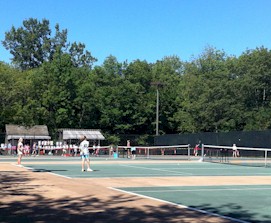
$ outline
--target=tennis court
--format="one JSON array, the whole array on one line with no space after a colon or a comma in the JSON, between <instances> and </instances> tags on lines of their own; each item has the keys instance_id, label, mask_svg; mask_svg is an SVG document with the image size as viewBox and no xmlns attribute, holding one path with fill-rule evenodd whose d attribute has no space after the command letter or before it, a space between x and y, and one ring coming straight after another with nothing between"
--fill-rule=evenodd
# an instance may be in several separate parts
<instances>
[{"instance_id":1,"label":"tennis court","mask_svg":"<svg viewBox=\"0 0 271 223\"><path fill-rule=\"evenodd\" d=\"M213 215L217 215L223 218L239 222L270 222L271 216L271 209L270 205L271 201L271 185L230 185L228 186L202 186L170 187L172 186L164 187L148 187L120 188L115 189L136 195L147 197L151 199L157 199L171 203L174 205L179 205L182 207L186 207L190 209Z\"/></svg>"},{"instance_id":2,"label":"tennis court","mask_svg":"<svg viewBox=\"0 0 271 223\"><path fill-rule=\"evenodd\" d=\"M172 163L166 161L162 162L157 161L153 162L147 161L142 162L112 161L105 160L103 161L93 161L91 165L93 170L91 174L90 173L80 172L80 165L71 162L68 164L58 162L56 165L54 162L47 164L37 163L26 163L24 166L35 172L48 172L61 175L62 176L70 178L108 178L131 177L131 178L138 177L167 177L180 176L184 177L195 176L271 176L271 169L267 168L230 165L199 162L187 162L183 163L176 161Z\"/></svg>"},{"instance_id":3,"label":"tennis court","mask_svg":"<svg viewBox=\"0 0 271 223\"><path fill-rule=\"evenodd\" d=\"M50 197L50 210L53 214L57 209L59 213L59 204L63 204L63 198L72 210L81 203L80 209L88 209L84 211L93 220L87 221L88 217L73 213L64 205L65 216L59 218L60 222L71 222L75 218L83 217L82 222L270 222L271 216L271 168L257 167L193 161L163 160L142 160L95 158L91 158L91 167L94 172L81 172L80 157L46 157L24 158L22 168L15 166L15 158L10 157L0 160L1 167L9 168L9 172L14 176L14 183L19 184L15 176L19 173L31 179L27 186L37 185L35 189L44 195L41 200ZM1 222L12 222L10 217L1 217ZM4 199L2 203L9 207L13 204ZM45 214L43 209L42 213L50 219L51 214ZM13 222L31 222L27 220L20 221ZM22 204L26 202L32 202L21 200ZM31 213L34 218L36 213ZM39 189L42 185L45 189Z\"/></svg>"}]
</instances>

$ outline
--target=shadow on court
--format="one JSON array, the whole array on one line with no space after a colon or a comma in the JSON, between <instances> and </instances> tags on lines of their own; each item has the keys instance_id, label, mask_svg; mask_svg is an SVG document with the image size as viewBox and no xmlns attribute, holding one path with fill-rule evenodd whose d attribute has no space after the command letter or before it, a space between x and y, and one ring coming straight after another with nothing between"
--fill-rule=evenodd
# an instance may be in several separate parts
<instances>
[{"instance_id":1,"label":"shadow on court","mask_svg":"<svg viewBox=\"0 0 271 223\"><path fill-rule=\"evenodd\" d=\"M31 171L34 172L64 172L68 170L61 169L55 170L57 169L52 170L44 169L35 169Z\"/></svg>"},{"instance_id":2,"label":"shadow on court","mask_svg":"<svg viewBox=\"0 0 271 223\"><path fill-rule=\"evenodd\" d=\"M69 170L65 169L66 170L62 169L54 169L50 170L41 168L42 169L34 169L30 171L35 172L46 172L50 173L59 172L66 172ZM96 172L101 171L99 170L92 169L94 170L91 171ZM87 172L86 170L85 172Z\"/></svg>"},{"instance_id":3,"label":"shadow on court","mask_svg":"<svg viewBox=\"0 0 271 223\"><path fill-rule=\"evenodd\" d=\"M111 196L106 200L102 200L94 196L86 197L80 197L74 198L64 197L60 199L49 199L41 195L33 193L32 190L41 185L26 185L32 178L23 172L6 172L2 171L0 174L0 194L1 198L0 205L0 222L5 223L15 223L50 222L59 223L66 222L111 223L132 223L147 222L155 223L178 222L196 222L192 219L199 219L199 216L206 216L186 209L182 209L169 205L165 204L158 207L150 206L141 203L140 208L127 207L127 201L136 202L140 203L142 198L129 195L115 196ZM222 213L236 218L253 222L257 222L255 219L255 214L242 209L243 208L235 204L228 204L229 213ZM203 208L211 212L220 213L220 208L212 208L209 204L205 204ZM260 221L266 223L270 222L271 216L267 216L266 221ZM221 222L230 222L228 219Z\"/></svg>"},{"instance_id":4,"label":"shadow on court","mask_svg":"<svg viewBox=\"0 0 271 223\"><path fill-rule=\"evenodd\" d=\"M211 213L216 213L220 215L227 216L235 219L239 219L244 221L256 223L256 222L261 223L270 223L271 216L270 213L265 213L267 214L263 216L262 215L260 221L258 214L254 213L253 213L249 210L244 209L243 207L235 203L228 203L215 208L210 205L211 204L205 203L207 204L202 204L198 206L194 207L195 208L199 209L204 210ZM252 206L253 205L253 201L251 201Z\"/></svg>"}]
</instances>

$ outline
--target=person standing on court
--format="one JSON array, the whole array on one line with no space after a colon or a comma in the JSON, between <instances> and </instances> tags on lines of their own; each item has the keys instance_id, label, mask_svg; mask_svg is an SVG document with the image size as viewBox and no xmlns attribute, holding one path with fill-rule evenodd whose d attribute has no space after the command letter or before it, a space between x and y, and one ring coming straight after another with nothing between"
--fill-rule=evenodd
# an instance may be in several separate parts
<instances>
[{"instance_id":1,"label":"person standing on court","mask_svg":"<svg viewBox=\"0 0 271 223\"><path fill-rule=\"evenodd\" d=\"M32 147L32 154L30 155L35 156L38 154L38 146L36 142L35 141Z\"/></svg>"},{"instance_id":2,"label":"person standing on court","mask_svg":"<svg viewBox=\"0 0 271 223\"><path fill-rule=\"evenodd\" d=\"M239 152L237 148L236 144L233 144L233 149L232 147L233 151L233 157L239 157Z\"/></svg>"},{"instance_id":3,"label":"person standing on court","mask_svg":"<svg viewBox=\"0 0 271 223\"><path fill-rule=\"evenodd\" d=\"M131 152L130 149L131 149L131 145L130 140L127 140L127 147L126 145L127 153L127 158L130 158L131 153L130 155Z\"/></svg>"},{"instance_id":4,"label":"person standing on court","mask_svg":"<svg viewBox=\"0 0 271 223\"><path fill-rule=\"evenodd\" d=\"M23 147L24 149L23 143L23 139L21 138L19 138L17 148L18 159L17 163L20 167L21 165L21 161L23 154Z\"/></svg>"},{"instance_id":5,"label":"person standing on court","mask_svg":"<svg viewBox=\"0 0 271 223\"><path fill-rule=\"evenodd\" d=\"M194 149L194 155L197 156L198 156L198 151L200 150L199 145L200 144L196 144L195 148Z\"/></svg>"},{"instance_id":6,"label":"person standing on court","mask_svg":"<svg viewBox=\"0 0 271 223\"><path fill-rule=\"evenodd\" d=\"M9 140L7 147L8 151L8 155L12 155L12 146Z\"/></svg>"},{"instance_id":7,"label":"person standing on court","mask_svg":"<svg viewBox=\"0 0 271 223\"><path fill-rule=\"evenodd\" d=\"M137 158L136 157L136 147L131 147L132 160L133 159Z\"/></svg>"},{"instance_id":8,"label":"person standing on court","mask_svg":"<svg viewBox=\"0 0 271 223\"><path fill-rule=\"evenodd\" d=\"M90 169L89 152L89 141L87 141L86 136L82 136L80 139L81 141L79 146L81 158L82 160L82 172L86 171L85 170L85 162L87 165L87 171L92 171L92 169Z\"/></svg>"}]
</instances>

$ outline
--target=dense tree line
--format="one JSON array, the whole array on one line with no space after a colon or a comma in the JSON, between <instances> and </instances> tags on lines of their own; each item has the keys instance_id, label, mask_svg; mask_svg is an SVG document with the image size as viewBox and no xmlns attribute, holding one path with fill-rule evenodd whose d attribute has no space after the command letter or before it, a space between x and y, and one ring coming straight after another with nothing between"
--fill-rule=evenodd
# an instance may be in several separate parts
<instances>
[{"instance_id":1,"label":"dense tree line","mask_svg":"<svg viewBox=\"0 0 271 223\"><path fill-rule=\"evenodd\" d=\"M97 128L109 135L128 134L155 135L156 99L156 87L151 84L160 81L159 92L160 105L159 110L159 134L202 132L203 131L263 130L271 128L271 51L263 46L255 49L244 51L240 57L226 55L224 51L208 46L199 56L188 61L183 61L176 56L165 57L153 63L137 60L130 62L119 62L116 57L109 55L101 65L93 66L96 60L82 43L67 43L67 30L61 31L57 23L53 36L47 19L40 22L35 19L30 19L23 22L23 26L17 29L13 27L7 33L2 43L13 56L11 65L0 61L0 128L3 132L6 124L10 123L30 126L38 124L46 124L52 134L59 128Z\"/></svg>"}]
</instances>

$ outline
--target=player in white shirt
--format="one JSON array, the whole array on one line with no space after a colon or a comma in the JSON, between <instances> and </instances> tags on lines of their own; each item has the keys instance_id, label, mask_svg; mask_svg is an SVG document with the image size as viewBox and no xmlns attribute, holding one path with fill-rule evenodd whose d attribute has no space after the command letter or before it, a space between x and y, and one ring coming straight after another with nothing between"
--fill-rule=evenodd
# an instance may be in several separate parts
<instances>
[{"instance_id":1,"label":"player in white shirt","mask_svg":"<svg viewBox=\"0 0 271 223\"><path fill-rule=\"evenodd\" d=\"M236 144L233 144L233 149L232 147L233 151L233 157L239 157L239 152L237 148Z\"/></svg>"},{"instance_id":2,"label":"player in white shirt","mask_svg":"<svg viewBox=\"0 0 271 223\"><path fill-rule=\"evenodd\" d=\"M92 171L94 170L90 169L89 152L89 141L87 141L86 136L82 136L81 138L81 142L79 146L81 158L82 160L82 172L86 171L85 170L85 162L87 165L87 171Z\"/></svg>"}]
</instances>

